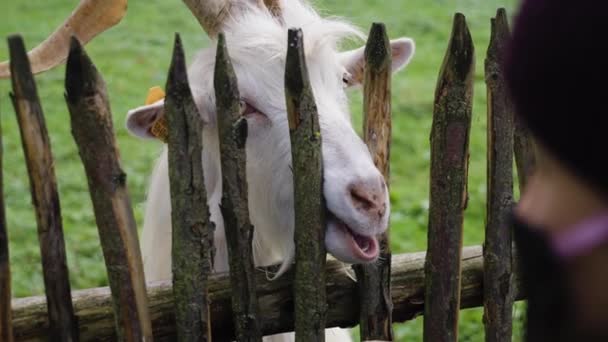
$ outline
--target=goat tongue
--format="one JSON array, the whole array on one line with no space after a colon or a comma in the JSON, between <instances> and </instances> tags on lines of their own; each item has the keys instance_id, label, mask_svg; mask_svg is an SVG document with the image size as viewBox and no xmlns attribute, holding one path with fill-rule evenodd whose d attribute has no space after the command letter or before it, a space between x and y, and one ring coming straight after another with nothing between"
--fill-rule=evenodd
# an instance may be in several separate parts
<instances>
[{"instance_id":1,"label":"goat tongue","mask_svg":"<svg viewBox=\"0 0 608 342\"><path fill-rule=\"evenodd\" d=\"M362 236L357 234L353 233L353 236L355 241L360 249L364 252L368 252L371 247L372 242L371 238Z\"/></svg>"}]
</instances>

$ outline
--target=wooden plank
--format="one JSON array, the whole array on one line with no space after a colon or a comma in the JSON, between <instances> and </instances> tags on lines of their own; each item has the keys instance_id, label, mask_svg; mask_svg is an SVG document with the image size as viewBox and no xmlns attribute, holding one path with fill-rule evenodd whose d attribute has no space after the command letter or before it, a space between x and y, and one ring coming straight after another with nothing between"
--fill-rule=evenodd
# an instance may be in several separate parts
<instances>
[{"instance_id":1,"label":"wooden plank","mask_svg":"<svg viewBox=\"0 0 608 342\"><path fill-rule=\"evenodd\" d=\"M431 139L431 170L428 242L428 252L425 270L426 274L426 299L424 323L424 341L458 341L458 318L460 305L462 233L464 214L467 201L467 182L469 151L469 138L472 114L473 80L475 65L474 46L463 14L457 13L454 18L450 41L443 63L436 88Z\"/></svg>"},{"instance_id":2,"label":"wooden plank","mask_svg":"<svg viewBox=\"0 0 608 342\"><path fill-rule=\"evenodd\" d=\"M13 338L11 300L11 280L10 261L9 244L5 212L3 181L3 153L2 126L0 121L0 341L12 342Z\"/></svg>"},{"instance_id":3,"label":"wooden plank","mask_svg":"<svg viewBox=\"0 0 608 342\"><path fill-rule=\"evenodd\" d=\"M139 341L152 339L152 332L141 255L138 242L137 231L126 183L126 175L122 169L119 160L119 154L115 139L109 101L104 81L76 38L72 38L66 69L66 100L70 114L72 134L76 142L86 174L110 285L112 291L115 317L119 340L124 341Z\"/></svg>"},{"instance_id":4,"label":"wooden plank","mask_svg":"<svg viewBox=\"0 0 608 342\"><path fill-rule=\"evenodd\" d=\"M295 325L296 341L325 341L325 321L328 308L325 285L325 265L326 261L325 238L326 223L325 218L325 206L323 192L323 170L321 148L322 141L317 110L308 75L304 53L304 37L301 29L290 29L288 33L288 46L285 76L285 91L291 142L293 177L294 181L295 229L295 281L294 285L295 301Z\"/></svg>"},{"instance_id":5,"label":"wooden plank","mask_svg":"<svg viewBox=\"0 0 608 342\"><path fill-rule=\"evenodd\" d=\"M392 256L391 281L393 309L393 322L401 322L412 319L423 313L424 307L425 279L424 273L425 253L398 254ZM259 323L263 334L268 335L292 331L294 327L292 310L294 301L292 287L295 272L291 270L275 280L268 280L265 270L259 270L255 273L261 314ZM78 291L74 292L74 301L83 340L94 340L111 341L115 340L114 322L112 317L110 292L108 287ZM357 284L343 271L343 264L335 260L328 260L326 268L327 278L327 295L330 305L328 311L327 327L353 327L359 323L358 309L359 305ZM234 340L234 332L232 319L231 295L229 274L212 274L208 284L210 305L213 318L212 325L214 341ZM45 340L48 329L44 297L31 297L13 300L15 337L19 340ZM157 340L175 341L175 328L173 294L170 280L150 284L149 293L151 314L153 318L154 334ZM483 259L481 245L463 248L462 267L461 308L477 307L482 305ZM514 292L517 300L524 299L518 270L515 270Z\"/></svg>"},{"instance_id":6,"label":"wooden plank","mask_svg":"<svg viewBox=\"0 0 608 342\"><path fill-rule=\"evenodd\" d=\"M50 324L49 336L51 340L72 341L78 341L77 323L74 316L66 257L60 205L53 160L49 138L35 83L22 38L18 35L9 37L8 41L10 52L10 66L13 92L11 97L18 120L31 188L32 200L35 208L41 254L44 281L48 307L48 317Z\"/></svg>"},{"instance_id":7,"label":"wooden plank","mask_svg":"<svg viewBox=\"0 0 608 342\"><path fill-rule=\"evenodd\" d=\"M491 21L491 36L485 63L485 74L488 104L487 111L487 195L486 222L484 249L484 314L485 340L494 342L511 341L512 329L512 310L513 302L512 265L514 261L512 253L512 229L510 223L510 217L513 199L513 107L509 97L502 69L504 52L509 38L509 30L505 9L500 9Z\"/></svg>"},{"instance_id":8,"label":"wooden plank","mask_svg":"<svg viewBox=\"0 0 608 342\"><path fill-rule=\"evenodd\" d=\"M392 131L391 112L391 48L385 25L381 23L374 23L371 28L365 50L364 97L364 140L369 149L376 167L380 170L388 187L390 175L390 148ZM391 256L389 237L388 231L379 237L380 247L380 254L377 262L370 264L354 266L359 285L359 294L361 298L360 317L360 334L362 340L372 340L393 341L393 335L391 314L393 305L391 301L390 276Z\"/></svg>"},{"instance_id":9,"label":"wooden plank","mask_svg":"<svg viewBox=\"0 0 608 342\"><path fill-rule=\"evenodd\" d=\"M172 235L172 256L173 290L175 301L177 336L180 341L211 341L209 305L207 295L207 279L212 270L213 236L214 226L210 219L202 165L202 121L194 102L188 81L185 58L180 36L176 34L171 65L166 86L167 93L165 105L165 113L169 130L168 149L168 157L171 201Z\"/></svg>"}]
</instances>

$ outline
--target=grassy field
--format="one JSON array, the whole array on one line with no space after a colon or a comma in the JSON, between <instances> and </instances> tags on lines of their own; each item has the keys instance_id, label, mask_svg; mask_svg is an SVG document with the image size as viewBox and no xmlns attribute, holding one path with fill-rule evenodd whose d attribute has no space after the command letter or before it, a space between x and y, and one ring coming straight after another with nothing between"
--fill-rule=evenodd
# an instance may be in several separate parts
<instances>
[{"instance_id":1,"label":"grassy field","mask_svg":"<svg viewBox=\"0 0 608 342\"><path fill-rule=\"evenodd\" d=\"M324 13L346 17L367 30L373 21L386 22L390 37L408 36L415 39L417 46L416 55L408 68L393 79L393 93L394 141L392 147L392 180L391 184L392 218L391 234L393 251L398 253L424 250L426 246L426 229L428 217L429 137L432 118L432 102L436 79L447 44L453 14L458 10L466 15L476 48L475 102L471 142L471 157L469 179L470 200L465 219L465 245L480 244L483 240L486 158L485 143L485 90L483 74L483 61L489 38L490 19L498 7L506 7L509 14L514 12L516 0L374 0L360 1L338 0L319 0L315 2ZM181 33L189 58L198 48L208 46L208 40L181 1L149 0L129 2L129 11L124 21L89 44L87 50L105 77L113 107L115 128L139 227L141 222L148 175L161 147L159 143L142 142L128 135L123 125L127 110L143 103L148 88L154 85L164 85L174 32ZM74 289L106 285L107 281L84 174L70 130L68 113L63 98L64 66L37 77L55 158L72 285ZM35 222L17 124L8 96L10 81L0 79L0 113L4 136L4 173L14 295L19 297L43 293L43 287ZM56 28L77 4L76 0L19 1L5 0L0 3L0 38L18 32L24 36L27 47L32 48ZM460 341L483 341L482 309L462 311L460 327ZM399 341L421 341L421 318L414 321L399 325L397 333ZM361 93L351 95L356 124L360 126ZM6 45L0 45L0 59L6 60L8 53ZM520 316L522 310L519 306L514 315ZM518 340L519 327L513 339Z\"/></svg>"}]
</instances>

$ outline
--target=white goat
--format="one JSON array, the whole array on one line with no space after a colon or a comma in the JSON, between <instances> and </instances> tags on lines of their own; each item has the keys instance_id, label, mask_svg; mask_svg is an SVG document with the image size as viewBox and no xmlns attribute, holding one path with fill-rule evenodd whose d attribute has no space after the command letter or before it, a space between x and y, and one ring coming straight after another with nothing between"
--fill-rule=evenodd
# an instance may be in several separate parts
<instances>
[{"instance_id":1,"label":"white goat","mask_svg":"<svg viewBox=\"0 0 608 342\"><path fill-rule=\"evenodd\" d=\"M298 0L283 0L281 4L281 18L274 17L267 8L243 2L241 11L232 14L223 25L229 51L238 79L242 103L242 115L248 119L249 133L246 148L250 216L254 228L253 249L255 265L260 266L282 263L279 275L291 265L294 254L294 219L290 145L284 90L284 76L288 27L298 27L303 29L305 52L310 78L320 117L324 171L324 193L330 218L328 222L325 243L329 253L345 263L366 263L375 261L379 251L376 236L386 230L390 208L387 189L383 178L374 165L367 148L352 127L345 89L360 84L363 78L364 62L363 48L346 52L338 52L339 43L346 38L364 38L363 34L351 25L336 19L322 19L312 8ZM216 225L214 241L217 251L214 262L215 272L227 272L228 262L223 221L219 207L222 194L222 184L213 79L215 47L201 51L189 68L189 78L195 101L203 120L203 168L211 217ZM165 147L152 175L147 201L142 240L142 249L146 279L151 281L171 278L171 215L167 152ZM164 114L162 100L128 112L127 128L139 137L152 138L149 127ZM415 51L412 39L403 38L391 41L393 72L406 65ZM328 328L327 341L350 341L347 330ZM266 337L264 341L292 341L294 336L290 333Z\"/></svg>"}]
</instances>

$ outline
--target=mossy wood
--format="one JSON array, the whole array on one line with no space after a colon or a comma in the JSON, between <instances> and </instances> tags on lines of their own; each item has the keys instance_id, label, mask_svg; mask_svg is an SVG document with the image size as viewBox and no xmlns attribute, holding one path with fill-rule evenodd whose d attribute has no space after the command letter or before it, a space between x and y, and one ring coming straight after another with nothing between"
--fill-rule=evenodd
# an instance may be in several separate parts
<instances>
[{"instance_id":1,"label":"mossy wood","mask_svg":"<svg viewBox=\"0 0 608 342\"><path fill-rule=\"evenodd\" d=\"M11 291L11 279L9 247L5 210L4 198L3 175L3 158L2 127L0 121L0 341L13 342L12 316L11 301L12 296Z\"/></svg>"},{"instance_id":2,"label":"mossy wood","mask_svg":"<svg viewBox=\"0 0 608 342\"><path fill-rule=\"evenodd\" d=\"M290 29L288 35L288 46L285 75L285 92L291 141L292 165L294 184L295 224L295 237L296 255L294 291L295 301L295 325L296 341L325 341L325 323L328 307L326 295L325 274L326 253L325 246L325 206L323 192L323 170L321 148L322 140L317 109L307 70L304 52L304 37L301 29Z\"/></svg>"},{"instance_id":3,"label":"mossy wood","mask_svg":"<svg viewBox=\"0 0 608 342\"><path fill-rule=\"evenodd\" d=\"M30 184L33 205L35 209L42 263L43 276L48 306L48 317L50 324L49 339L54 340L63 340L78 341L77 323L73 311L63 231L59 197L49 137L36 86L23 40L20 36L11 36L8 40L11 61L10 66L13 92L11 97L18 120Z\"/></svg>"},{"instance_id":4,"label":"mossy wood","mask_svg":"<svg viewBox=\"0 0 608 342\"><path fill-rule=\"evenodd\" d=\"M464 213L467 203L467 184L469 153L469 141L472 113L473 91L473 80L475 65L474 46L464 15L457 13L454 17L453 26L448 48L441 69L436 87L431 138L431 163L429 216L427 258L425 266L426 280L426 299L423 338L427 342L458 341L458 320L460 304L461 272L461 257Z\"/></svg>"},{"instance_id":5,"label":"mossy wood","mask_svg":"<svg viewBox=\"0 0 608 342\"><path fill-rule=\"evenodd\" d=\"M138 341L152 339L152 331L141 255L133 211L126 183L126 175L121 166L113 126L109 98L104 80L76 38L72 37L66 69L66 98L71 120L71 130L84 166L110 285L112 290L115 325L119 341Z\"/></svg>"},{"instance_id":6,"label":"mossy wood","mask_svg":"<svg viewBox=\"0 0 608 342\"><path fill-rule=\"evenodd\" d=\"M207 295L208 289L208 276L212 273L213 235L213 225L210 218L202 166L202 121L194 102L188 81L185 57L180 37L176 34L171 64L167 78L166 91L165 114L168 126L168 159L171 202L172 238L171 252L172 258L173 291L175 303L177 337L179 341L211 341L209 304Z\"/></svg>"},{"instance_id":7,"label":"mossy wood","mask_svg":"<svg viewBox=\"0 0 608 342\"><path fill-rule=\"evenodd\" d=\"M487 189L484 252L484 314L485 340L489 342L512 341L512 327L513 287L512 272L514 260L512 252L512 228L510 222L510 215L513 202L513 141L514 137L513 108L507 92L502 69L504 55L509 36L509 29L505 9L499 9L495 18L491 19L491 35L485 63L485 74L487 93Z\"/></svg>"},{"instance_id":8,"label":"mossy wood","mask_svg":"<svg viewBox=\"0 0 608 342\"><path fill-rule=\"evenodd\" d=\"M364 140L367 145L375 165L384 177L388 188L390 173L390 149L392 129L391 114L391 48L385 25L381 23L374 23L371 28L365 50L364 97ZM393 341L392 321L391 316L392 308L390 282L391 253L390 248L389 231L379 236L380 248L380 255L378 261L367 265L358 265L354 267L359 285L360 305L360 333L362 340L372 340Z\"/></svg>"},{"instance_id":9,"label":"mossy wood","mask_svg":"<svg viewBox=\"0 0 608 342\"><path fill-rule=\"evenodd\" d=\"M393 255L391 269L391 282L394 322L403 322L420 316L424 310L425 277L424 272L425 252ZM265 336L294 330L293 304L294 300L292 289L295 271L291 270L276 280L268 280L266 270L256 270L255 274L261 313L259 323L261 331ZM74 291L75 312L78 318L82 341L115 341L115 333L111 297L108 287ZM345 273L341 261L329 260L326 264L328 309L326 327L353 327L359 324L359 300L357 284ZM48 333L48 322L46 318L46 302L44 296L13 299L14 316L13 323L16 340L45 341ZM209 279L208 288L213 336L214 341L234 340L231 299L230 279L228 274L214 274ZM149 284L148 293L151 316L153 320L154 336L157 341L175 341L175 310L171 281L162 281ZM462 278L460 309L482 306L483 259L481 246L464 247L462 261ZM514 273L514 293L517 300L523 299L520 275L516 269Z\"/></svg>"},{"instance_id":10,"label":"mossy wood","mask_svg":"<svg viewBox=\"0 0 608 342\"><path fill-rule=\"evenodd\" d=\"M236 76L227 50L225 36L219 33L214 78L220 146L223 191L221 205L221 209L224 220L225 231L228 248L232 294L232 305L234 313L236 336L238 341L261 341L262 337L258 324L258 320L260 316L255 286L254 267L252 245L254 229L250 221L248 206L248 192L246 174L246 160L247 120L240 116L240 98Z\"/></svg>"}]
</instances>

